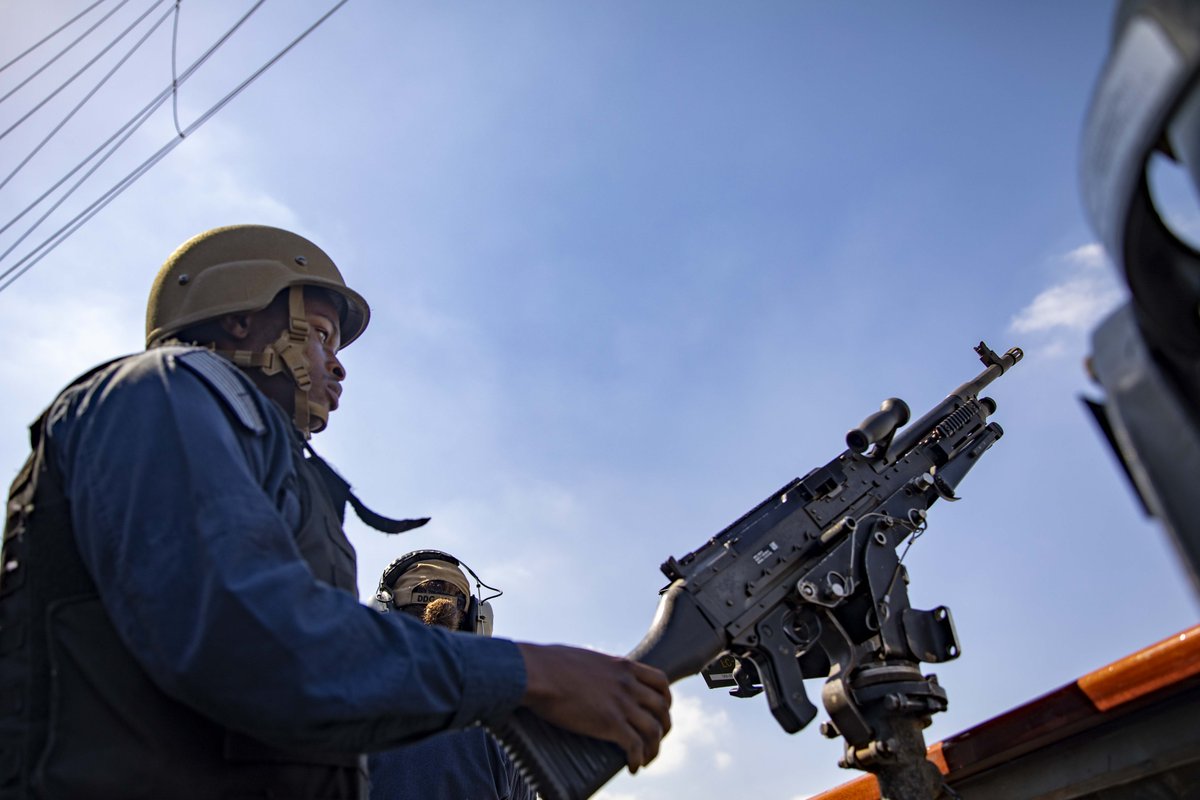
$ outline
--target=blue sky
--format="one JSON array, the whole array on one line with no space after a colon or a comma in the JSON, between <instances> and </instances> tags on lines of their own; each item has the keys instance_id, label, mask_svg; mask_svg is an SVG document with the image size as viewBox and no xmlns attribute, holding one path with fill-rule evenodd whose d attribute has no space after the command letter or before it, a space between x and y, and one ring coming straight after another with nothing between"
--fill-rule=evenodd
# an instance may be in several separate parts
<instances>
[{"instance_id":1,"label":"blue sky","mask_svg":"<svg viewBox=\"0 0 1200 800\"><path fill-rule=\"evenodd\" d=\"M0 464L11 478L25 456L24 429L63 383L98 360L141 348L144 299L157 266L180 241L213 225L252 221L289 227L321 243L374 308L369 332L344 353L349 374L343 406L315 444L380 512L435 517L428 528L391 540L354 524L364 598L390 560L418 546L449 549L506 594L496 604L498 635L627 651L653 616L662 560L691 550L783 483L836 456L846 431L893 394L922 411L979 370L972 345L1023 346L1027 360L991 388L1006 435L959 488L964 502L934 507L929 532L908 555L913 605L953 609L964 656L935 669L952 703L927 734L938 740L1195 623L1198 606L1162 532L1144 518L1077 398L1093 391L1083 372L1090 328L1124 296L1083 217L1076 175L1083 115L1108 42L1111 2L1052 3L405 3L353 0L0 297L0 315L18 335L0 353L10 414L0 433ZM676 725L656 766L605 788L607 800L742 796L802 798L853 777L835 766L840 749L811 727L790 738L777 727L762 700L735 700L695 679L676 684ZM170 21L0 193L6 223L170 82ZM333 4L271 1L179 91L179 117L184 128ZM89 4L79 0L52 0L0 8L0 53L16 54ZM82 207L175 135L169 104L59 214ZM179 62L195 59L250 3L181 4ZM6 176L82 94L73 86L5 138L0 164ZM0 104L0 128L7 128L86 60L82 46ZM52 47L0 72L0 96L56 50ZM52 224L18 245L1 269L58 226ZM0 235L1 252L23 231L20 223Z\"/></svg>"}]
</instances>

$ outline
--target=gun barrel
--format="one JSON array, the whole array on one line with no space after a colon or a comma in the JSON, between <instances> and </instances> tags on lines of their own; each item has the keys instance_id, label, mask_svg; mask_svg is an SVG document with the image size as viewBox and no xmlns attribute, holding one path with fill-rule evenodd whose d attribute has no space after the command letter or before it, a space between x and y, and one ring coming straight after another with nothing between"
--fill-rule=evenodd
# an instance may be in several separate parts
<instances>
[{"instance_id":1,"label":"gun barrel","mask_svg":"<svg viewBox=\"0 0 1200 800\"><path fill-rule=\"evenodd\" d=\"M913 447L947 416L969 400L976 397L982 390L1023 358L1023 351L1016 347L1010 349L1002 357L989 349L983 341L975 349L987 368L972 379L962 384L930 411L895 437L888 449L888 457L899 457ZM988 414L995 410L995 404L985 404Z\"/></svg>"},{"instance_id":2,"label":"gun barrel","mask_svg":"<svg viewBox=\"0 0 1200 800\"><path fill-rule=\"evenodd\" d=\"M982 342L976 348L982 359L988 367L976 377L957 388L953 394L962 398L977 396L980 391L1013 366L1023 358L1023 351L1017 347L1012 348L1001 357L987 348L986 344Z\"/></svg>"}]
</instances>

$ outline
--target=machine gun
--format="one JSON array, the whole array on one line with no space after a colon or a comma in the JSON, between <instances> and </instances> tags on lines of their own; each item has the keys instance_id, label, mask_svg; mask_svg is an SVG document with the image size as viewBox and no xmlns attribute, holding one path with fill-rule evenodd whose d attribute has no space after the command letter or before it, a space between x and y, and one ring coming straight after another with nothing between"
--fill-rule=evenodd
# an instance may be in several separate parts
<instances>
[{"instance_id":1,"label":"machine gun","mask_svg":"<svg viewBox=\"0 0 1200 800\"><path fill-rule=\"evenodd\" d=\"M932 714L947 707L946 695L933 676L922 676L919 662L944 662L959 656L959 645L948 608L911 609L907 595L908 576L896 548L925 531L927 510L937 499L958 500L954 490L967 472L1004 432L988 418L996 404L978 393L1024 356L1017 347L1000 357L981 342L975 349L986 368L905 430L911 412L901 399L891 398L845 437L849 448L827 464L793 480L693 552L661 566L668 579L650 630L628 657L662 669L672 682L701 671L718 659L734 660L735 695L748 696L765 689L770 711L789 734L804 728L818 712L805 693L803 679L828 676L821 697L831 720L821 731L845 738L845 765L875 773L884 796L896 800L931 800L942 790L941 773L927 760L922 732ZM593 794L625 765L624 753L616 745L559 729L521 708L509 720L491 729L544 800L580 800Z\"/></svg>"}]
</instances>

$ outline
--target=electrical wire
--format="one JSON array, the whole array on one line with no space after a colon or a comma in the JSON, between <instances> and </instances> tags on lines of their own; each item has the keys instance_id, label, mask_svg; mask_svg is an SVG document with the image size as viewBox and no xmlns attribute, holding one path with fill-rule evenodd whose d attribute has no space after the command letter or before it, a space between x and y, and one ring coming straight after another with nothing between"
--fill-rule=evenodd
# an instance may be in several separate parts
<instances>
[{"instance_id":1,"label":"electrical wire","mask_svg":"<svg viewBox=\"0 0 1200 800\"><path fill-rule=\"evenodd\" d=\"M70 227L85 214L88 219L112 198L112 187L105 194L46 240L16 263L0 273L0 281L8 278L15 271L15 275L0 285L0 291L6 289L14 280L22 275L79 226ZM61 197L8 248L0 256L0 262L9 255L23 242L120 148L123 143L149 118L162 101L162 99L139 120L133 120L122 129L128 132L106 153ZM157 163L169 150L163 149L134 170L138 178L147 164ZM80 163L70 174L59 181L54 188L58 187L87 162ZM131 179L128 175L116 185L122 188ZM67 228L71 229L66 235L62 235ZM48 193L43 193L42 198L46 197ZM22 214L32 208L28 207Z\"/></svg>"},{"instance_id":2,"label":"electrical wire","mask_svg":"<svg viewBox=\"0 0 1200 800\"><path fill-rule=\"evenodd\" d=\"M13 265L0 273L0 292L5 290L161 160L189 135L199 128L347 3L350 0L340 0L287 45L171 140ZM176 89L178 85L193 74L265 0L260 0L246 14L176 81L121 128L129 132L93 167L13 245L0 256L0 262L55 210L123 144ZM101 150L120 135L119 131L39 199L38 203L66 181ZM0 232L11 226L15 220L6 225ZM28 212L29 207L18 216Z\"/></svg>"},{"instance_id":3,"label":"electrical wire","mask_svg":"<svg viewBox=\"0 0 1200 800\"><path fill-rule=\"evenodd\" d=\"M102 209L126 188L167 155L181 139L173 139L169 145L161 149L137 168L45 240L19 261L0 275L0 293L5 290ZM53 209L37 221L39 226ZM81 181L86 179L94 170L93 168Z\"/></svg>"},{"instance_id":4,"label":"electrical wire","mask_svg":"<svg viewBox=\"0 0 1200 800\"><path fill-rule=\"evenodd\" d=\"M0 234L4 233L17 221L35 208L112 143L117 142L106 153L35 222L0 255L1 263L81 186L105 162L136 132L171 95L175 88L193 75L261 6L266 0L258 0L237 22L184 71L183 76L162 91L111 136L50 188L20 212L0 229ZM72 227L78 216L15 264L0 273L0 280L3 280L16 270L20 270L13 279L0 284L0 292L33 265L26 262L33 257L33 264L49 253L49 249L34 257L50 243L50 250L67 237L59 235L69 228L68 235L79 227ZM166 153L161 150L129 174L139 178L146 163L157 163ZM95 213L90 205L80 216L87 215L88 220ZM117 186L126 186L131 176L127 175ZM102 198L109 196L110 189Z\"/></svg>"},{"instance_id":5,"label":"electrical wire","mask_svg":"<svg viewBox=\"0 0 1200 800\"><path fill-rule=\"evenodd\" d=\"M178 88L177 65L177 50L180 9L181 0L176 0L174 8L174 19L172 37L171 59L172 77L172 106L174 126L180 138L185 138L180 126L178 112Z\"/></svg>"},{"instance_id":6,"label":"electrical wire","mask_svg":"<svg viewBox=\"0 0 1200 800\"><path fill-rule=\"evenodd\" d=\"M165 21L170 12L155 22L152 26L99 82L67 114L0 183L0 189L4 188L25 166L74 116L136 52ZM58 89L0 135L0 140L43 106L68 84L93 65L98 58L106 52L142 21L152 10L166 0L158 1L140 17L103 51Z\"/></svg>"},{"instance_id":7,"label":"electrical wire","mask_svg":"<svg viewBox=\"0 0 1200 800\"><path fill-rule=\"evenodd\" d=\"M0 97L0 103L2 103L47 69L110 18L125 5L130 1L122 0L119 4L58 53L4 95Z\"/></svg>"},{"instance_id":8,"label":"electrical wire","mask_svg":"<svg viewBox=\"0 0 1200 800\"><path fill-rule=\"evenodd\" d=\"M99 146L95 149L72 169L4 225L0 227L0 234L4 233L23 217L39 205L51 194L60 187L130 127L140 127L165 100L169 96L170 88L162 92ZM11 249L0 255L0 261L11 252Z\"/></svg>"},{"instance_id":9,"label":"electrical wire","mask_svg":"<svg viewBox=\"0 0 1200 800\"><path fill-rule=\"evenodd\" d=\"M32 116L89 69L135 28L158 6L167 0L155 0L152 5L131 24L122 31L107 45L84 65L45 97L19 119L2 132L0 132L0 141ZM135 46L134 51L145 41L145 37ZM156 29L161 21L151 29Z\"/></svg>"},{"instance_id":10,"label":"electrical wire","mask_svg":"<svg viewBox=\"0 0 1200 800\"><path fill-rule=\"evenodd\" d=\"M106 0L97 0L93 4L85 9L30 47L0 67L1 72L20 61L23 58L33 52L42 45L73 24L101 4Z\"/></svg>"}]
</instances>

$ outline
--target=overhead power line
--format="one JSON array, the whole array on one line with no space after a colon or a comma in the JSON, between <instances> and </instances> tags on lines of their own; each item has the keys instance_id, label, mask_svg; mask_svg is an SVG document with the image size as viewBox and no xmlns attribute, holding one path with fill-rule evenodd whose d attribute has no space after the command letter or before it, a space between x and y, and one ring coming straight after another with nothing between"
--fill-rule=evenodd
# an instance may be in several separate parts
<instances>
[{"instance_id":1,"label":"overhead power line","mask_svg":"<svg viewBox=\"0 0 1200 800\"><path fill-rule=\"evenodd\" d=\"M110 145L116 142L87 173L11 246L0 255L0 263L52 213L81 186L84 181L93 174L103 162L107 161L140 126L150 119L154 112L176 91L178 86L198 71L263 4L267 0L258 1L227 31L184 71L183 75L162 91L115 132L36 199L0 228L0 234L5 233L20 219L37 207ZM7 275L6 271L0 274L0 280ZM172 75L176 69L172 64Z\"/></svg>"},{"instance_id":2,"label":"overhead power line","mask_svg":"<svg viewBox=\"0 0 1200 800\"><path fill-rule=\"evenodd\" d=\"M23 88L69 52L78 44L121 9L130 0L122 0L118 5L46 62L5 94L0 97L0 103L6 101L15 93Z\"/></svg>"},{"instance_id":3,"label":"overhead power line","mask_svg":"<svg viewBox=\"0 0 1200 800\"><path fill-rule=\"evenodd\" d=\"M0 190L18 173L91 98L150 37L172 12L168 12L153 25L118 62L52 130L35 147L0 184ZM0 133L1 140L31 117L95 64L104 55L143 21L152 11L167 0L156 0L156 2L123 31L108 45L19 119Z\"/></svg>"},{"instance_id":4,"label":"overhead power line","mask_svg":"<svg viewBox=\"0 0 1200 800\"><path fill-rule=\"evenodd\" d=\"M175 118L177 135L89 204L81 211L0 273L0 292L4 291L161 160L183 141L228 104L350 0L338 0L334 5L284 47L184 129L179 128L177 112ZM99 158L77 181L10 246L0 256L0 264L38 228L142 126L167 99L177 97L178 87L196 72L266 0L260 0L199 58L176 78L174 39L172 50L172 82L103 143L33 202L0 229L0 233L5 232L92 161ZM178 0L174 12L178 14Z\"/></svg>"},{"instance_id":5,"label":"overhead power line","mask_svg":"<svg viewBox=\"0 0 1200 800\"><path fill-rule=\"evenodd\" d=\"M0 67L1 72L20 61L23 58L33 52L42 45L69 27L105 1L106 0L98 0L91 5L34 44Z\"/></svg>"}]
</instances>

